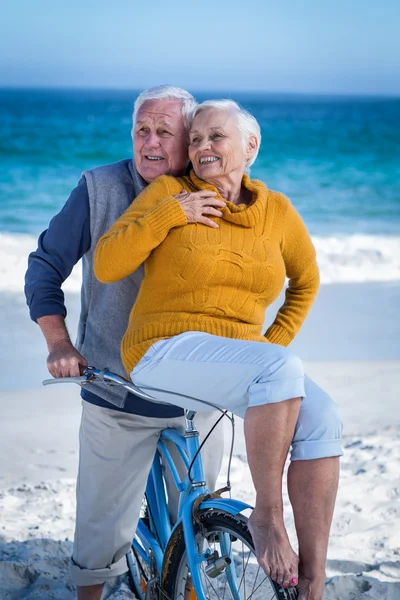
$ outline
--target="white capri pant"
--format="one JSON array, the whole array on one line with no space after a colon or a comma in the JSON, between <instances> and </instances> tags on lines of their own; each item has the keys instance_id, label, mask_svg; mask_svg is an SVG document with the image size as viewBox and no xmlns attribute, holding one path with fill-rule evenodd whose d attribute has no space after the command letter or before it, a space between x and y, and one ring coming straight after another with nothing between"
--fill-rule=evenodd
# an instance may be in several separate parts
<instances>
[{"instance_id":1,"label":"white capri pant","mask_svg":"<svg viewBox=\"0 0 400 600\"><path fill-rule=\"evenodd\" d=\"M202 412L216 409L201 401L226 409L243 418L248 407L279 402L298 397L303 398L292 443L291 460L308 460L342 455L341 439L342 425L337 404L326 393L304 374L302 362L286 348L275 344L226 338L201 332L186 332L174 337L156 342L134 368L131 374L132 381L158 400ZM176 394L193 397L200 401L186 399Z\"/></svg>"}]
</instances>

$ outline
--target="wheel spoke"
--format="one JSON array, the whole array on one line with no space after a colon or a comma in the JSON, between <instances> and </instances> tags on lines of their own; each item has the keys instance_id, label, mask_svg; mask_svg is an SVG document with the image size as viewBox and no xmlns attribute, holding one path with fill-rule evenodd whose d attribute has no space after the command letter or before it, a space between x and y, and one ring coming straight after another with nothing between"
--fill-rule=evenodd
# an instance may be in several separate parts
<instances>
[{"instance_id":1,"label":"wheel spoke","mask_svg":"<svg viewBox=\"0 0 400 600\"><path fill-rule=\"evenodd\" d=\"M243 569L243 578L244 586L243 584L244 595L244 599L246 599L246 571L250 554L249 554L246 563L246 565ZM244 545L242 541L242 548L243 558L244 556Z\"/></svg>"},{"instance_id":2,"label":"wheel spoke","mask_svg":"<svg viewBox=\"0 0 400 600\"><path fill-rule=\"evenodd\" d=\"M265 575L264 579L261 582L255 589L252 593L247 600L250 600L251 598L254 594L261 586L264 582L264 581L268 580L268 576ZM273 595L271 598L271 600L273 599Z\"/></svg>"},{"instance_id":3,"label":"wheel spoke","mask_svg":"<svg viewBox=\"0 0 400 600\"><path fill-rule=\"evenodd\" d=\"M256 577L255 577L253 586L252 591L250 597L251 598L254 593L255 586L257 581L258 575L260 571L261 566L258 566Z\"/></svg>"},{"instance_id":4,"label":"wheel spoke","mask_svg":"<svg viewBox=\"0 0 400 600\"><path fill-rule=\"evenodd\" d=\"M247 559L246 564L247 565L243 566L243 571L241 579L238 587L238 591L239 591L243 580L244 580L246 571L250 556L251 553L249 551ZM244 565L244 549L243 551L244 545L242 541L242 556L243 558L242 561ZM245 582L244 584L244 594L245 592ZM246 598L246 596L243 597Z\"/></svg>"}]
</instances>

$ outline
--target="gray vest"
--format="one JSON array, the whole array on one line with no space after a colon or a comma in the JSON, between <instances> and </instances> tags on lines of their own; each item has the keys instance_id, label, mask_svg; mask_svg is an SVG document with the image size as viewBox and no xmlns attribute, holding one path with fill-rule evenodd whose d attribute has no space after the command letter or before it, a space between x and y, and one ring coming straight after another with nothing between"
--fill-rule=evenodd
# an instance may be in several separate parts
<instances>
[{"instance_id":1,"label":"gray vest","mask_svg":"<svg viewBox=\"0 0 400 600\"><path fill-rule=\"evenodd\" d=\"M136 299L143 276L143 265L135 273L119 282L109 285L98 282L93 272L93 256L98 240L125 211L134 199L144 188L146 184L136 171L132 160L124 160L117 163L96 168L82 173L86 180L89 198L90 216L91 248L82 258L82 269L81 310L76 347L88 361L89 365L101 369L106 368L127 378L120 356L120 343L128 324L129 314ZM100 384L92 384L89 389L105 400L119 407L123 407L128 392L115 388L106 387Z\"/></svg>"}]
</instances>

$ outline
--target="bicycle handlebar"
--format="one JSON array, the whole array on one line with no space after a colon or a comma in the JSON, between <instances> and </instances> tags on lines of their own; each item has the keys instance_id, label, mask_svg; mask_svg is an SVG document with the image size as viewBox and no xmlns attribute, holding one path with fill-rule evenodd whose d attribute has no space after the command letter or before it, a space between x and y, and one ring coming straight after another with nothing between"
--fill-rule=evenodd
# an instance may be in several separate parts
<instances>
[{"instance_id":1,"label":"bicycle handlebar","mask_svg":"<svg viewBox=\"0 0 400 600\"><path fill-rule=\"evenodd\" d=\"M128 380L114 373L104 370L100 370L90 366L88 366L83 371L83 375L75 377L70 377L49 379L42 381L43 385L48 385L64 383L75 383L81 386L89 385L95 381L111 386L115 385L124 387L125 389L144 399L152 401L159 402L157 399L147 394Z\"/></svg>"}]
</instances>

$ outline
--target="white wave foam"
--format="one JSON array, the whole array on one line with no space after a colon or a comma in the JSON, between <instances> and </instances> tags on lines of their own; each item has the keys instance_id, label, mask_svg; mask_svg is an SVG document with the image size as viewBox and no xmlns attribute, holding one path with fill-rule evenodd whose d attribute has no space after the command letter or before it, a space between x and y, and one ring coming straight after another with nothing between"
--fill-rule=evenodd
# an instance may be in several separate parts
<instances>
[{"instance_id":1,"label":"white wave foam","mask_svg":"<svg viewBox=\"0 0 400 600\"><path fill-rule=\"evenodd\" d=\"M313 240L316 248L322 283L340 283L394 281L400 280L400 237L375 236L371 235L344 235L327 237L315 236ZM9 291L18 292L23 290L28 254L36 248L37 240L34 236L20 234L0 233L0 291ZM64 291L79 292L81 283L81 268L78 264L63 286Z\"/></svg>"},{"instance_id":2,"label":"white wave foam","mask_svg":"<svg viewBox=\"0 0 400 600\"><path fill-rule=\"evenodd\" d=\"M326 237L314 236L313 240L317 253L317 258L320 269L322 283L339 283L393 281L400 280L400 237L356 234Z\"/></svg>"},{"instance_id":3,"label":"white wave foam","mask_svg":"<svg viewBox=\"0 0 400 600\"><path fill-rule=\"evenodd\" d=\"M37 248L37 237L22 234L0 233L0 291L22 292L24 287L24 278L28 262L28 255ZM79 291L81 284L81 267L79 263L75 268L63 286L63 289L67 291Z\"/></svg>"}]
</instances>

